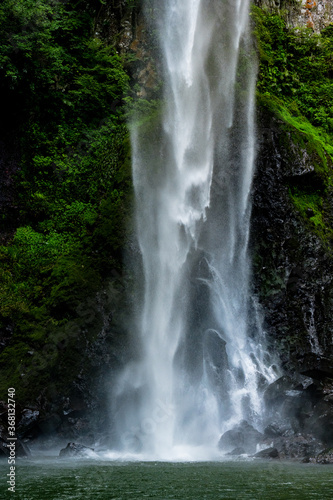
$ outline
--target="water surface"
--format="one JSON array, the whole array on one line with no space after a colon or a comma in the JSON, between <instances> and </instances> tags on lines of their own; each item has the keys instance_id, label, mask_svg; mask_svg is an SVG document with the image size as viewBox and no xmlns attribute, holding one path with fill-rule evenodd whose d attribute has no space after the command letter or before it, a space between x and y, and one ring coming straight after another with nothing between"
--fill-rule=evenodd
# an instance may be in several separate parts
<instances>
[{"instance_id":1,"label":"water surface","mask_svg":"<svg viewBox=\"0 0 333 500\"><path fill-rule=\"evenodd\" d=\"M163 500L239 499L266 500L294 499L301 500L315 499L323 500L332 498L333 484L333 470L331 466L321 466L313 464L285 463L278 461L266 462L256 461L200 462L192 463L134 462L110 462L98 460L67 460L23 460L17 463L16 493L7 493L6 476L9 467L5 461L0 463L0 498L8 498L24 500L63 500L70 499L141 500L145 498Z\"/></svg>"}]
</instances>

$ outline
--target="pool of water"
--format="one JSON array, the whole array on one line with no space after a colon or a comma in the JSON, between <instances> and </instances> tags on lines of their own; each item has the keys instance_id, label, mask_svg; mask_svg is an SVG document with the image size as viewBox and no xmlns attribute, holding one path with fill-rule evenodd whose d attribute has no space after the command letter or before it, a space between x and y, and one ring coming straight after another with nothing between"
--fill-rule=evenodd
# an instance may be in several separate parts
<instances>
[{"instance_id":1,"label":"pool of water","mask_svg":"<svg viewBox=\"0 0 333 500\"><path fill-rule=\"evenodd\" d=\"M16 488L15 493L8 492L6 483L9 466L6 461L0 462L0 498L8 498L24 500L83 499L127 500L157 499L164 500L239 499L266 500L293 499L302 500L313 499L324 500L333 498L333 470L332 466L274 461L269 462L248 460L232 461L182 463L109 461L80 459L76 460L45 459L41 460L32 459L16 461Z\"/></svg>"}]
</instances>

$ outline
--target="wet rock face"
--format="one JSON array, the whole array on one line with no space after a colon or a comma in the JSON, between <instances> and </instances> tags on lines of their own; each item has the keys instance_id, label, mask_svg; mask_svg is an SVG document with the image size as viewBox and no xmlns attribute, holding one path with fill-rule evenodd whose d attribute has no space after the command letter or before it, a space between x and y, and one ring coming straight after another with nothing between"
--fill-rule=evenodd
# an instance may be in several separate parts
<instances>
[{"instance_id":1,"label":"wet rock face","mask_svg":"<svg viewBox=\"0 0 333 500\"><path fill-rule=\"evenodd\" d=\"M278 119L271 117L267 111L261 111L258 122L259 126L259 150L257 160L257 169L254 181L252 227L253 278L255 290L264 314L264 328L268 335L271 351L279 355L280 363L289 374L305 372L310 354L312 355L311 370L323 370L323 357L326 365L333 364L333 343L332 339L333 323L333 260L327 245L316 233L313 225L300 214L293 202L290 193L293 188L311 195L312 191L326 196L324 188L320 186L321 180L313 166L318 159L295 140L295 138Z\"/></svg>"},{"instance_id":2,"label":"wet rock face","mask_svg":"<svg viewBox=\"0 0 333 500\"><path fill-rule=\"evenodd\" d=\"M256 451L257 444L263 441L264 436L245 421L242 421L241 423L232 429L226 432L222 435L218 444L219 449L224 452L228 452L232 455L239 454L254 454Z\"/></svg>"},{"instance_id":3,"label":"wet rock face","mask_svg":"<svg viewBox=\"0 0 333 500\"><path fill-rule=\"evenodd\" d=\"M315 439L310 435L296 434L289 437L288 436L284 436L280 438L273 441L275 449L276 449L280 458L295 459L299 459L306 460L316 456L323 448L323 444L319 441Z\"/></svg>"},{"instance_id":4,"label":"wet rock face","mask_svg":"<svg viewBox=\"0 0 333 500\"><path fill-rule=\"evenodd\" d=\"M270 115L268 111L261 110L259 116L259 142L256 175L254 181L252 226L253 278L254 286L264 317L264 327L272 356L276 356L284 375L269 387L264 395L270 420L288 424L294 437L283 436L282 440L271 430L271 437L281 456L290 457L310 456L333 444L333 338L333 258L330 250L331 242L324 241L310 221L312 214L308 217L300 213L290 196L293 190L310 195L317 192L327 204L331 203L330 195L324 185L324 179L315 165L319 163L315 152L306 149L303 141L297 141L297 135L283 123Z\"/></svg>"},{"instance_id":5,"label":"wet rock face","mask_svg":"<svg viewBox=\"0 0 333 500\"><path fill-rule=\"evenodd\" d=\"M324 448L333 446L333 383L331 379L313 381L308 377L297 375L293 377L284 376L277 380L266 389L264 396L269 419L276 420L267 426L264 432L265 437L272 441L275 447L282 451L286 457L295 455L313 456Z\"/></svg>"},{"instance_id":6,"label":"wet rock face","mask_svg":"<svg viewBox=\"0 0 333 500\"><path fill-rule=\"evenodd\" d=\"M331 448L323 451L317 455L316 460L317 463L322 464L333 464L333 448Z\"/></svg>"},{"instance_id":7,"label":"wet rock face","mask_svg":"<svg viewBox=\"0 0 333 500\"><path fill-rule=\"evenodd\" d=\"M0 458L7 458L7 460L10 456L10 451L13 450L14 446L12 442L11 442L6 439L3 439L0 435ZM15 442L15 456L20 458L29 456L30 454L30 450L22 441L18 440L16 441Z\"/></svg>"},{"instance_id":8,"label":"wet rock face","mask_svg":"<svg viewBox=\"0 0 333 500\"><path fill-rule=\"evenodd\" d=\"M230 456L238 456L244 454L263 459L274 459L278 458L287 459L297 459L305 461L316 460L316 456L325 448L325 443L311 434L296 432L287 425L271 424L265 429L264 433L260 433L245 421L242 422L222 435L218 444L220 451ZM258 448L262 450L257 451Z\"/></svg>"},{"instance_id":9,"label":"wet rock face","mask_svg":"<svg viewBox=\"0 0 333 500\"><path fill-rule=\"evenodd\" d=\"M126 0L115 0L112 2L103 2L96 18L95 25L95 36L107 41L111 45L115 45L117 49L122 53L127 52L133 39L137 20L137 16L140 9L139 5L135 7L130 5Z\"/></svg>"},{"instance_id":10,"label":"wet rock face","mask_svg":"<svg viewBox=\"0 0 333 500\"><path fill-rule=\"evenodd\" d=\"M299 26L303 26L305 25L317 32L321 31L326 26L333 22L333 8L331 0L302 0L299 6L292 6L292 13L289 19L290 25L294 27Z\"/></svg>"},{"instance_id":11,"label":"wet rock face","mask_svg":"<svg viewBox=\"0 0 333 500\"><path fill-rule=\"evenodd\" d=\"M26 457L30 455L30 451L29 448L19 436L17 438L15 441L15 445L13 445L13 441L9 439L8 428L8 409L7 405L4 401L0 401L0 458L8 458L14 446L15 452L15 456L20 457ZM19 407L17 407L17 416L20 417L21 412Z\"/></svg>"}]
</instances>

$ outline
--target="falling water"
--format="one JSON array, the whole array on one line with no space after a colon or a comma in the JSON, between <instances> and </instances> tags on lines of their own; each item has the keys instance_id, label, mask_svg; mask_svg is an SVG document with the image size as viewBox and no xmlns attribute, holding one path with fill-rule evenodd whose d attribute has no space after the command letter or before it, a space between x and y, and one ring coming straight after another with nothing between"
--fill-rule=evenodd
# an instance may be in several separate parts
<instances>
[{"instance_id":1,"label":"falling water","mask_svg":"<svg viewBox=\"0 0 333 500\"><path fill-rule=\"evenodd\" d=\"M180 456L204 458L204 450L215 449L221 433L245 419L258 428L264 412L259 388L273 377L267 362L257 309L249 291L250 264L248 253L251 184L253 175L255 141L254 118L254 98L256 63L248 34L249 0L155 0L155 7L158 11L158 29L164 72L165 105L161 118L156 116L145 124L132 126L133 173L136 201L137 236L142 258L142 269L136 273L140 284L137 300L141 307L134 326L137 354L119 376L114 396L115 432L120 439L119 447L128 452L141 452L148 456L174 459Z\"/></svg>"},{"instance_id":2,"label":"falling water","mask_svg":"<svg viewBox=\"0 0 333 500\"><path fill-rule=\"evenodd\" d=\"M310 308L305 312L304 310L304 323L307 330L311 347L311 351L315 354L323 356L323 351L320 344L316 327L315 314L315 297L310 297Z\"/></svg>"}]
</instances>

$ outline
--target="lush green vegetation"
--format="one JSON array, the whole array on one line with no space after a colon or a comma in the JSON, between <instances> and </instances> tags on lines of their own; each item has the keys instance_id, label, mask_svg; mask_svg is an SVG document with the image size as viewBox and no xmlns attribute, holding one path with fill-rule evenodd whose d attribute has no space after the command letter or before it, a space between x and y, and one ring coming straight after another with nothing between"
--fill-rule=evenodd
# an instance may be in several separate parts
<instances>
[{"instance_id":1,"label":"lush green vegetation","mask_svg":"<svg viewBox=\"0 0 333 500\"><path fill-rule=\"evenodd\" d=\"M332 169L333 151L333 25L328 26L318 35L310 28L288 29L282 16L253 6L252 15L254 20L260 64L258 83L258 103L277 116L281 121L281 128L287 132L300 151L306 151L314 169L313 182L306 185L290 185L290 196L294 205L313 230L327 243L331 244L333 232L330 219L330 212L325 201L333 185L333 173Z\"/></svg>"},{"instance_id":2,"label":"lush green vegetation","mask_svg":"<svg viewBox=\"0 0 333 500\"><path fill-rule=\"evenodd\" d=\"M1 134L8 150L14 144L19 150L16 172L15 226L4 211L0 227L6 236L6 243L0 247L0 330L13 332L9 344L0 355L1 390L5 391L9 383L20 389L20 372L25 371L26 389L32 379L35 386L30 388L32 394L37 394L36 370L44 375L39 387L52 377L52 370L63 368L65 360L63 351L60 358L59 343L76 342L83 322L82 304L100 289L105 278L114 270L121 271L121 252L124 242L126 220L129 214L131 191L128 132L125 124L123 103L128 93L129 80L121 57L114 48L95 36L95 21L103 0L80 0L73 2L62 0L3 0L0 5L0 95L2 102ZM55 347L36 356L46 344ZM48 372L39 370L42 357Z\"/></svg>"},{"instance_id":3,"label":"lush green vegetation","mask_svg":"<svg viewBox=\"0 0 333 500\"><path fill-rule=\"evenodd\" d=\"M263 94L269 94L281 99L293 115L301 115L305 117L314 125L329 133L333 133L333 95L332 91L333 65L333 26L331 25L326 28L319 34L314 33L311 28L287 29L285 21L279 16L254 7L252 14L255 21L260 59L260 71L258 85L258 91Z\"/></svg>"},{"instance_id":4,"label":"lush green vegetation","mask_svg":"<svg viewBox=\"0 0 333 500\"><path fill-rule=\"evenodd\" d=\"M0 125L1 139L15 164L15 194L10 211L4 209L0 219L0 233L3 243L0 247L0 330L11 339L0 355L0 398L10 384L15 386L22 399L35 396L53 380L65 384L77 371L71 355L80 340L96 334L101 326L101 319L93 309L97 292L101 289L112 272L121 273L121 255L131 203L130 154L129 139L124 114L124 102L129 102L129 81L123 57L117 53L111 39L108 44L96 34L96 24L105 0L3 0L0 5L0 93L2 116ZM328 26L319 36L309 29L288 30L282 17L254 7L252 13L255 24L260 60L258 83L258 103L277 116L294 143L310 154L315 182L289 185L290 198L302 218L327 243L331 243L333 232L328 200L333 188L333 26ZM153 126L159 115L160 102L140 100L133 113L146 127ZM138 0L128 0L126 8L134 8Z\"/></svg>"}]
</instances>

